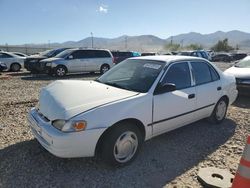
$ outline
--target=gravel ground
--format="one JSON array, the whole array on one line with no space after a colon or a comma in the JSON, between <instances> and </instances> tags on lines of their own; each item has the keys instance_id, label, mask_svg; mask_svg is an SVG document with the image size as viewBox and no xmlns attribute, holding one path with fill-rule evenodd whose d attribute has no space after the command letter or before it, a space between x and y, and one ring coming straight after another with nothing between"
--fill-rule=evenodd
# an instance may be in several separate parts
<instances>
[{"instance_id":1,"label":"gravel ground","mask_svg":"<svg viewBox=\"0 0 250 188\"><path fill-rule=\"evenodd\" d=\"M204 120L197 122L162 135L152 139L144 144L136 160L128 166L120 168L114 168L108 167L93 158L65 159L57 158L42 148L32 135L27 123L26 116L29 109L37 104L40 88L52 82L55 79L44 75L37 76L33 76L26 72L18 73L2 73L0 81L0 187L113 187L203 187L197 180L197 175L199 167L216 167L230 170L233 173L235 173L246 142L246 138L250 131L250 98L242 96L238 97L237 101L229 107L227 118L222 124L218 125L212 124ZM69 76L65 79L95 79L98 75L92 74ZM216 63L223 70L231 65L230 64L222 63Z\"/></svg>"}]
</instances>

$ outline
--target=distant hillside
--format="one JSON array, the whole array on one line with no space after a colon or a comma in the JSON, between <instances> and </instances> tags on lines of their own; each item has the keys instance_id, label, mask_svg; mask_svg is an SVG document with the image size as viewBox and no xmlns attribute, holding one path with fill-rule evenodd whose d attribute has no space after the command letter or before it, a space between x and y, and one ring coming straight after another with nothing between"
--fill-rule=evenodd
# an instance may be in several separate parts
<instances>
[{"instance_id":1,"label":"distant hillside","mask_svg":"<svg viewBox=\"0 0 250 188\"><path fill-rule=\"evenodd\" d=\"M164 45L171 42L171 39L175 43L179 43L185 46L193 43L202 45L206 48L209 48L220 40L227 38L229 39L229 44L233 46L239 45L240 49L250 48L250 33L235 30L233 31L225 32L219 31L209 34L202 34L194 32L173 36L166 39L162 39L152 35L130 36L123 35L117 38L110 39L108 38L100 38L94 37L93 39L95 48L105 48L113 50L124 50L145 51L160 51L164 49ZM77 41L67 41L63 43L54 43L50 44L50 47L86 47L90 48L92 43L91 37L90 37ZM41 44L39 45L32 44L31 46L42 46Z\"/></svg>"},{"instance_id":2,"label":"distant hillside","mask_svg":"<svg viewBox=\"0 0 250 188\"><path fill-rule=\"evenodd\" d=\"M192 32L185 34L177 35L172 37L172 40L176 43L183 43L184 46L189 44L194 43L201 44L206 47L210 47L215 44L218 40L222 40L226 38L228 38L231 45L236 46L237 44L241 47L250 47L250 42L249 44L250 37L250 33L240 32L242 31L233 30L235 31L226 32L218 31L214 33L208 34L203 34ZM170 42L171 41L171 37L170 36L167 40L167 42Z\"/></svg>"}]
</instances>

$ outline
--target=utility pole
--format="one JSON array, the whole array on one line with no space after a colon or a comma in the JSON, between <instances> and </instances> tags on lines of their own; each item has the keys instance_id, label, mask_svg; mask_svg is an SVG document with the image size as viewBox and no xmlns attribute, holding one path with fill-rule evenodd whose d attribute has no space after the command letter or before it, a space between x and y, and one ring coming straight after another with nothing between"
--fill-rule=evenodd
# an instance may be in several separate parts
<instances>
[{"instance_id":1,"label":"utility pole","mask_svg":"<svg viewBox=\"0 0 250 188\"><path fill-rule=\"evenodd\" d=\"M94 47L93 34L91 31L91 43L92 49Z\"/></svg>"},{"instance_id":2,"label":"utility pole","mask_svg":"<svg viewBox=\"0 0 250 188\"><path fill-rule=\"evenodd\" d=\"M50 40L48 40L48 49L50 49Z\"/></svg>"},{"instance_id":3,"label":"utility pole","mask_svg":"<svg viewBox=\"0 0 250 188\"><path fill-rule=\"evenodd\" d=\"M181 42L181 47L183 48L184 39L182 39Z\"/></svg>"},{"instance_id":4,"label":"utility pole","mask_svg":"<svg viewBox=\"0 0 250 188\"><path fill-rule=\"evenodd\" d=\"M171 46L173 43L173 36L171 36Z\"/></svg>"},{"instance_id":5,"label":"utility pole","mask_svg":"<svg viewBox=\"0 0 250 188\"><path fill-rule=\"evenodd\" d=\"M126 35L125 37L125 50L127 50L127 41L128 37Z\"/></svg>"},{"instance_id":6,"label":"utility pole","mask_svg":"<svg viewBox=\"0 0 250 188\"><path fill-rule=\"evenodd\" d=\"M9 50L8 43L5 44L6 48L7 53Z\"/></svg>"}]
</instances>

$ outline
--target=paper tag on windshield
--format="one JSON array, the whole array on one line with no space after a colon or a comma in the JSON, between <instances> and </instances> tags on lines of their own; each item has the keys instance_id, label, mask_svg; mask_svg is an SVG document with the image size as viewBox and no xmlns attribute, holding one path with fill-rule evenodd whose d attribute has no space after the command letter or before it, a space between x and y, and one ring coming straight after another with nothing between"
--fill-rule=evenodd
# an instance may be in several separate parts
<instances>
[{"instance_id":1,"label":"paper tag on windshield","mask_svg":"<svg viewBox=\"0 0 250 188\"><path fill-rule=\"evenodd\" d=\"M154 69L156 69L156 70L160 68L161 66L162 65L154 64L147 63L146 65L145 63L143 67Z\"/></svg>"}]
</instances>

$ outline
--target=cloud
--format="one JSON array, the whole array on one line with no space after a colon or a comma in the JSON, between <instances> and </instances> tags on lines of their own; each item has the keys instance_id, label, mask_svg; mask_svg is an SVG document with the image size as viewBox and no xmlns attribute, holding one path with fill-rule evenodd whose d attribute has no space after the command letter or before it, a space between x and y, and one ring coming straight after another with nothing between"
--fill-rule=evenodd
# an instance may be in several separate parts
<instances>
[{"instance_id":1,"label":"cloud","mask_svg":"<svg viewBox=\"0 0 250 188\"><path fill-rule=\"evenodd\" d=\"M106 14L107 12L108 14L108 6L104 5L101 5L98 10L98 12Z\"/></svg>"}]
</instances>

